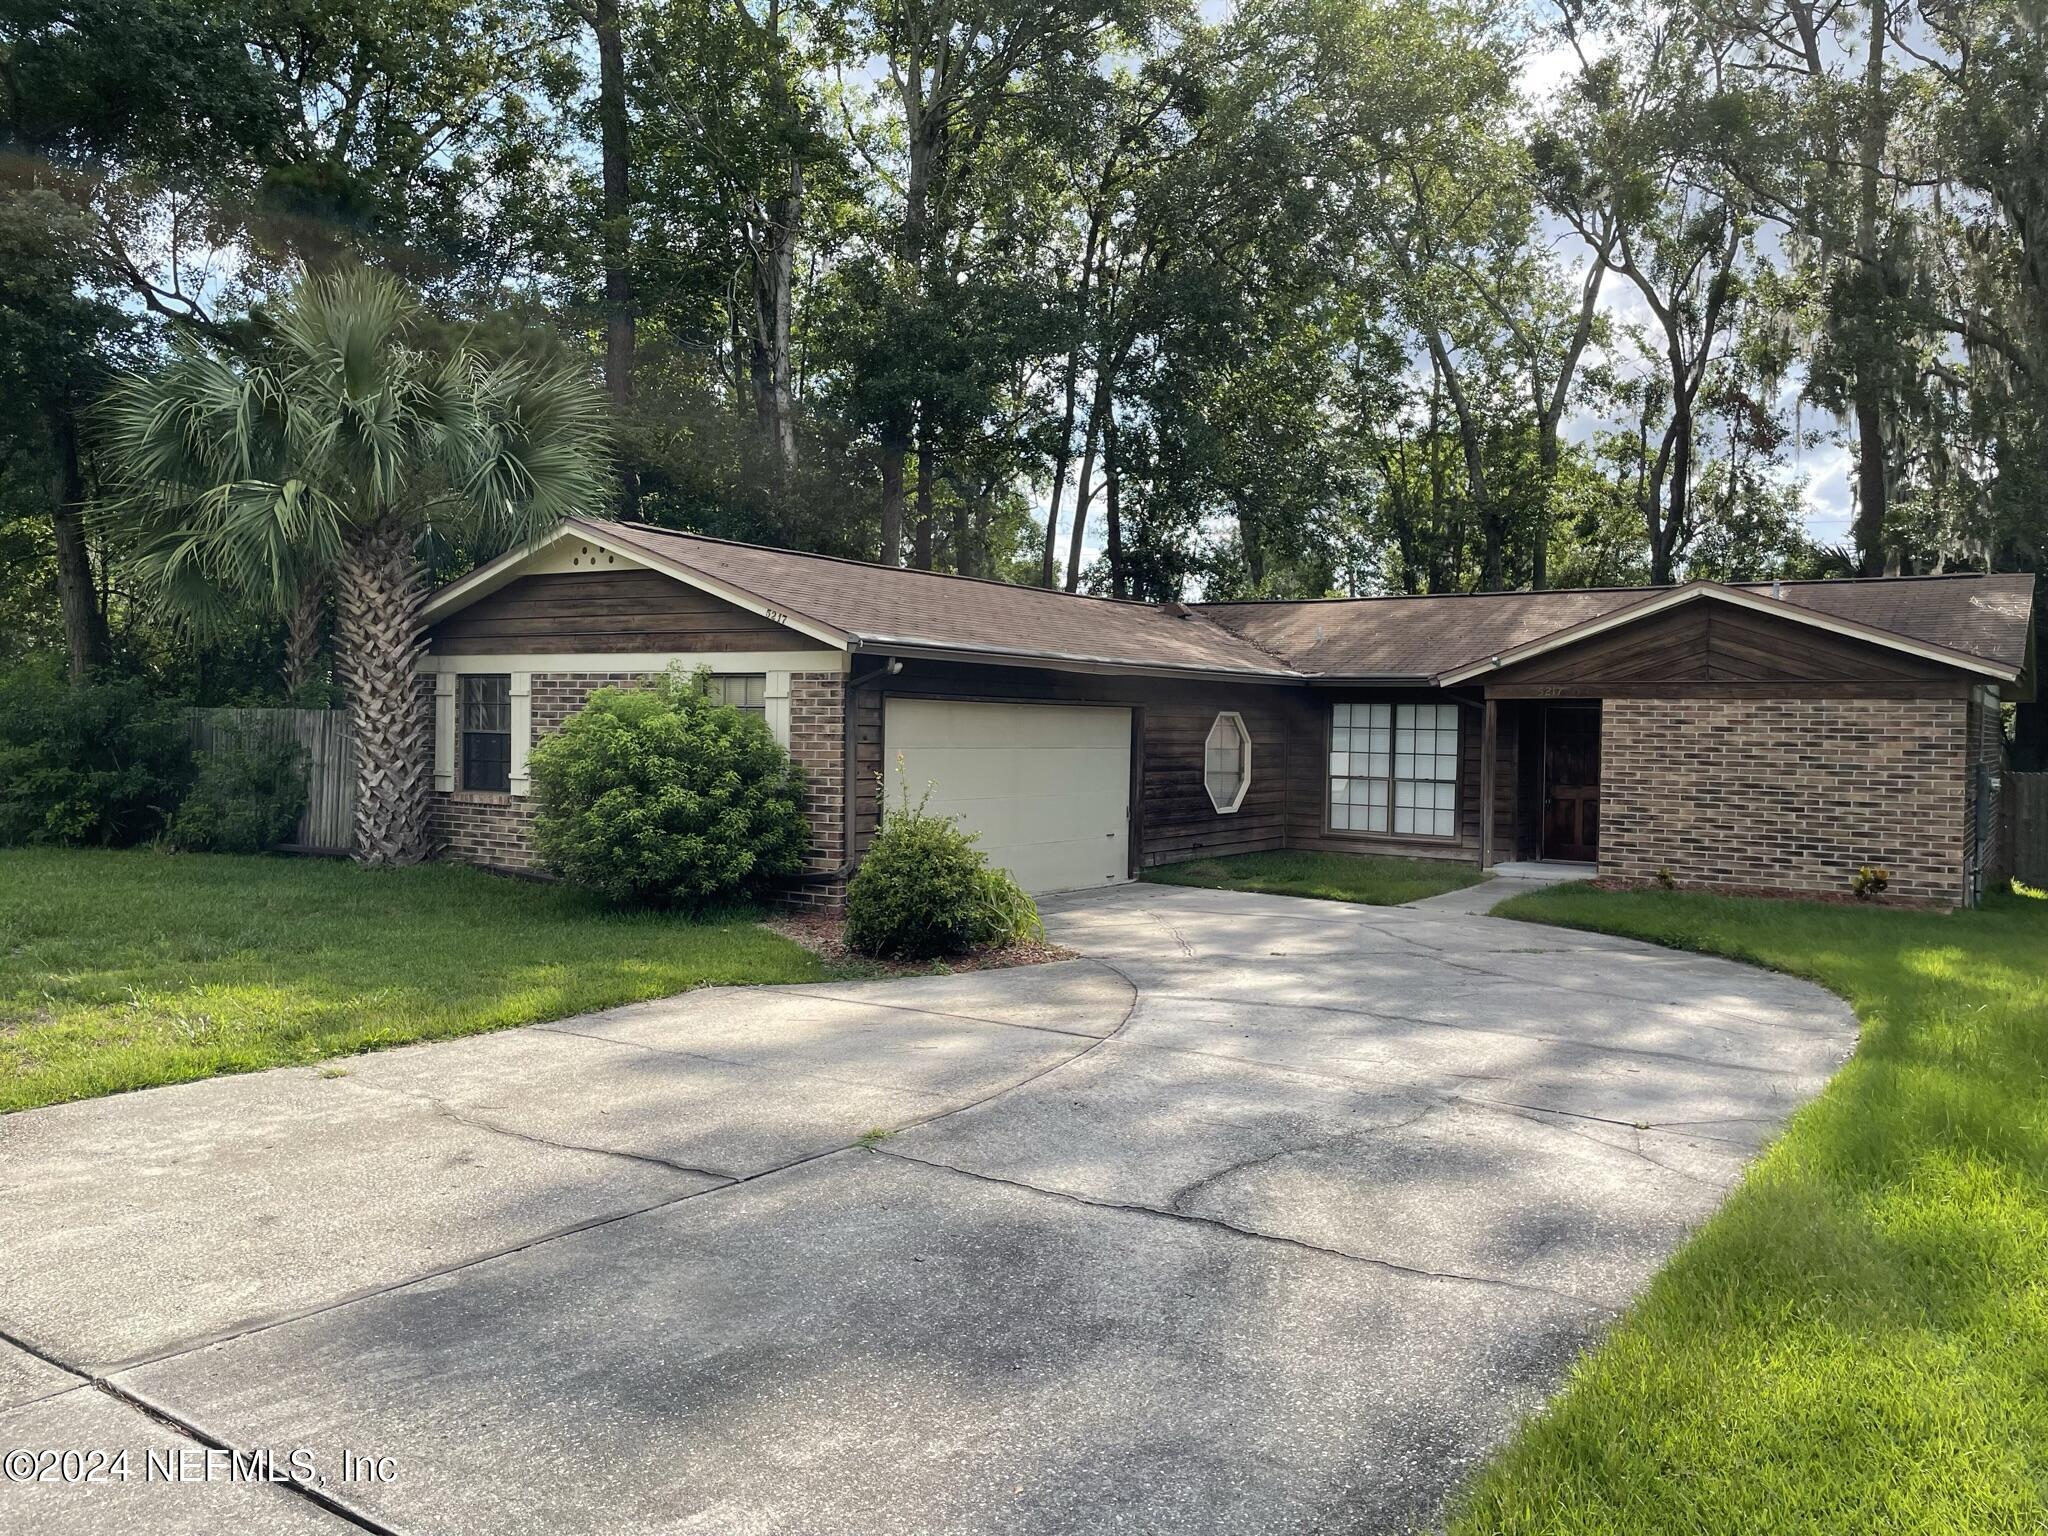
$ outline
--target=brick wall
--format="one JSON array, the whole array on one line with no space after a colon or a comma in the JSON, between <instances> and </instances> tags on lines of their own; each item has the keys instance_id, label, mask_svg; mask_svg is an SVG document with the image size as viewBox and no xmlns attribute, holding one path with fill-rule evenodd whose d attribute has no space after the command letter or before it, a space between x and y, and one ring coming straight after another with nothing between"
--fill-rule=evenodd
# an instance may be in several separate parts
<instances>
[{"instance_id":1,"label":"brick wall","mask_svg":"<svg viewBox=\"0 0 2048 1536\"><path fill-rule=\"evenodd\" d=\"M782 901L793 906L836 906L843 895L843 678L836 673L792 674L789 701L791 758L804 769L808 782L807 810L813 842L804 877L793 883ZM523 797L456 790L431 795L431 835L443 858L504 869L536 868L530 840L531 801ZM634 685L645 673L534 673L531 678L531 730L534 743L556 729L600 687ZM457 732L455 783L461 783L460 736Z\"/></svg>"},{"instance_id":2,"label":"brick wall","mask_svg":"<svg viewBox=\"0 0 2048 1536\"><path fill-rule=\"evenodd\" d=\"M1967 736L1966 700L1948 699L1607 700L1603 710L1601 872L1628 880L1649 880L1667 867L1683 886L1766 888L1800 893L1845 894L1859 865L1889 868L1893 897L1950 904L1962 899Z\"/></svg>"},{"instance_id":3,"label":"brick wall","mask_svg":"<svg viewBox=\"0 0 2048 1536\"><path fill-rule=\"evenodd\" d=\"M778 899L783 906L834 909L843 902L845 837L844 677L834 673L796 674L790 676L788 705L791 757L808 779L807 811L813 837L804 878L787 886Z\"/></svg>"},{"instance_id":4,"label":"brick wall","mask_svg":"<svg viewBox=\"0 0 2048 1536\"><path fill-rule=\"evenodd\" d=\"M523 797L458 789L431 795L430 836L443 858L495 868L523 870L537 867L528 833L532 818L531 802ZM534 673L530 680L532 741L554 730L599 687L634 685L645 673ZM462 783L461 731L457 726L453 783Z\"/></svg>"}]
</instances>

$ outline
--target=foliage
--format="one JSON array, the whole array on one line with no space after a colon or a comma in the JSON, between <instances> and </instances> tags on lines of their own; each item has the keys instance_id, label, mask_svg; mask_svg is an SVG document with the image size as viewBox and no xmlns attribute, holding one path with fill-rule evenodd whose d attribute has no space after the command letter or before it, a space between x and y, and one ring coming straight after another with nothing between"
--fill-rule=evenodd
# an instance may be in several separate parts
<instances>
[{"instance_id":1,"label":"foliage","mask_svg":"<svg viewBox=\"0 0 2048 1536\"><path fill-rule=\"evenodd\" d=\"M512 880L449 864L376 872L329 860L124 852L0 850L0 996L0 1112L534 1023L672 994L697 986L814 981L823 973L814 955L752 923L728 919L687 922L665 915L620 915L571 887Z\"/></svg>"},{"instance_id":2,"label":"foliage","mask_svg":"<svg viewBox=\"0 0 2048 1536\"><path fill-rule=\"evenodd\" d=\"M1475 867L1449 861L1293 851L1281 851L1192 860L1148 869L1144 878L1158 883L1247 891L1378 905L1398 905L1475 885L1485 878Z\"/></svg>"},{"instance_id":3,"label":"foliage","mask_svg":"<svg viewBox=\"0 0 2048 1536\"><path fill-rule=\"evenodd\" d=\"M192 778L192 752L187 711L157 697L146 682L134 679L101 681L70 687L47 665L28 665L0 676L0 844L37 843L126 846L156 835L177 806Z\"/></svg>"},{"instance_id":4,"label":"foliage","mask_svg":"<svg viewBox=\"0 0 2048 1536\"><path fill-rule=\"evenodd\" d=\"M303 264L321 280L362 261L399 275L424 305L404 339L420 355L603 363L617 470L579 502L724 536L1123 596L1282 596L2042 566L2048 531L2048 299L2037 249L2048 196L2048 35L2031 0L1814 7L1796 0L1514 8L1480 0L1268 0L1224 9L1163 0L1036 6L811 0L693 9L509 0L316 0L285 10L217 0L18 6L0 21L0 151L21 171L0 188L0 454L0 649L71 650L215 697L326 676L318 624L284 630L294 559L183 559L213 625L133 576L129 533L103 524L63 537L72 509L120 495L89 428L111 380L179 370L194 351L251 369L279 355L278 297ZM439 508L418 553L443 577L503 548L519 531ZM2030 703L2016 736L2029 761L2048 753L2048 716ZM56 623L58 590L107 631Z\"/></svg>"},{"instance_id":5,"label":"foliage","mask_svg":"<svg viewBox=\"0 0 2048 1536\"><path fill-rule=\"evenodd\" d=\"M183 343L163 370L126 379L107 402L104 431L120 475L119 525L134 569L194 617L213 618L229 595L250 593L283 606L307 582L338 567L360 542L393 521L414 537L469 535L487 548L503 548L602 502L602 429L595 392L571 369L514 355L489 355L466 338L437 348L417 299L384 274L353 268L303 281L265 315L269 336L252 361L222 349Z\"/></svg>"},{"instance_id":6,"label":"foliage","mask_svg":"<svg viewBox=\"0 0 2048 1536\"><path fill-rule=\"evenodd\" d=\"M1890 871L1885 867L1865 864L1859 867L1851 881L1852 892L1859 900L1870 900L1888 890L1891 878Z\"/></svg>"},{"instance_id":7,"label":"foliage","mask_svg":"<svg viewBox=\"0 0 2048 1536\"><path fill-rule=\"evenodd\" d=\"M268 851L290 838L309 801L307 752L295 739L253 740L244 732L236 734L229 745L200 753L193 786L170 821L165 838L172 847L191 852L250 854Z\"/></svg>"},{"instance_id":8,"label":"foliage","mask_svg":"<svg viewBox=\"0 0 2048 1536\"><path fill-rule=\"evenodd\" d=\"M716 699L706 674L674 670L643 687L599 689L562 728L535 745L529 758L535 846L548 869L620 906L696 907L761 893L772 881L800 870L809 840L802 776L760 719Z\"/></svg>"},{"instance_id":9,"label":"foliage","mask_svg":"<svg viewBox=\"0 0 2048 1536\"><path fill-rule=\"evenodd\" d=\"M1856 1054L1754 1165L1723 1207L1655 1279L1642 1299L1575 1369L1565 1390L1495 1458L1449 1522L1453 1536L1582 1532L2039 1530L2048 1516L2039 1471L2048 1461L2048 1425L2039 1410L2048 1303L2039 1260L2048 1239L2048 1083L2041 1071L2041 1020L2048 1015L2048 901L1997 893L1978 911L1941 915L1862 906L1721 898L1695 893L1613 893L1566 886L1516 898L1496 914L1618 934L1759 964L1817 981L1850 1001L1863 1027Z\"/></svg>"},{"instance_id":10,"label":"foliage","mask_svg":"<svg viewBox=\"0 0 2048 1536\"><path fill-rule=\"evenodd\" d=\"M578 369L519 352L493 355L465 336L439 346L417 299L384 273L347 268L302 280L266 317L269 335L251 360L218 346L183 341L163 370L123 381L105 410L105 435L122 493L108 517L126 549L125 568L194 622L207 626L238 600L292 612L333 585L339 670L347 682L358 747L356 859L372 863L412 863L426 855L425 772L430 727L414 671L424 638L422 546L455 537L487 552L528 541L563 517L601 509L605 444L595 393Z\"/></svg>"},{"instance_id":11,"label":"foliage","mask_svg":"<svg viewBox=\"0 0 2048 1536\"><path fill-rule=\"evenodd\" d=\"M854 951L882 958L930 959L1041 936L1042 930L1035 905L1005 870L991 866L977 845L978 835L962 831L954 818L928 813L929 791L913 806L905 782L899 807L887 812L846 893L846 938Z\"/></svg>"}]
</instances>

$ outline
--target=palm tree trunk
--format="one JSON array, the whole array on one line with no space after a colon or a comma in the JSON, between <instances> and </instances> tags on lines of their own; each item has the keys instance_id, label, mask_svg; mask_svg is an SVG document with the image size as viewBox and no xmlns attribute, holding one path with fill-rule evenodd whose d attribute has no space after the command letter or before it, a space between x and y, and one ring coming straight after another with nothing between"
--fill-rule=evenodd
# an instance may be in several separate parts
<instances>
[{"instance_id":1,"label":"palm tree trunk","mask_svg":"<svg viewBox=\"0 0 2048 1536\"><path fill-rule=\"evenodd\" d=\"M431 779L432 727L427 694L415 669L424 648L425 581L404 520L388 515L350 538L341 557L336 607L337 662L353 717L358 750L355 860L371 866L411 865L425 858L427 793Z\"/></svg>"}]
</instances>

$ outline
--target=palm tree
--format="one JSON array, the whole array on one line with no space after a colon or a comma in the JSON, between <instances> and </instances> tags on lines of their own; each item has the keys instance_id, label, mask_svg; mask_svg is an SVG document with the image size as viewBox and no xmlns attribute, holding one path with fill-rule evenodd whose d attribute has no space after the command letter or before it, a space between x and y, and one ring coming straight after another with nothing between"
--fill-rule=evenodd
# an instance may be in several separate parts
<instances>
[{"instance_id":1,"label":"palm tree","mask_svg":"<svg viewBox=\"0 0 2048 1536\"><path fill-rule=\"evenodd\" d=\"M338 668L354 718L358 747L356 859L378 865L413 863L424 857L432 732L429 697L417 675L428 581L419 549L429 534L501 549L529 542L565 515L600 512L609 488L600 399L575 371L487 357L467 341L436 351L420 344L423 314L404 289L383 274L355 269L304 278L277 308L267 354L251 364L188 343L162 372L131 379L114 391L105 416L105 436L137 525L149 528L135 559L174 603L192 609L225 596L260 596L284 610L309 586L332 577Z\"/></svg>"}]
</instances>

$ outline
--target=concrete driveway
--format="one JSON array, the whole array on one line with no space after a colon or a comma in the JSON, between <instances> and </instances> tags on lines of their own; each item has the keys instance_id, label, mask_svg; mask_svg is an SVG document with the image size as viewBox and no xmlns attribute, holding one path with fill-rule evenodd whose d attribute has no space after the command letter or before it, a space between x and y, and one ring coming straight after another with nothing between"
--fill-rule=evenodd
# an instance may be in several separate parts
<instances>
[{"instance_id":1,"label":"concrete driveway","mask_svg":"<svg viewBox=\"0 0 2048 1536\"><path fill-rule=\"evenodd\" d=\"M1429 1524L1470 1469L1533 1408L1854 1044L1850 1013L1816 988L1729 964L1476 916L1493 890L1395 910L1142 885L1048 904L1049 928L1088 958L1029 970L803 988L711 991L523 1030L0 1118L0 1449L130 1452L125 1483L0 1485L0 1528L54 1532L719 1532L1401 1531ZM283 1482L251 1481L205 1447L268 1452Z\"/></svg>"}]
</instances>

